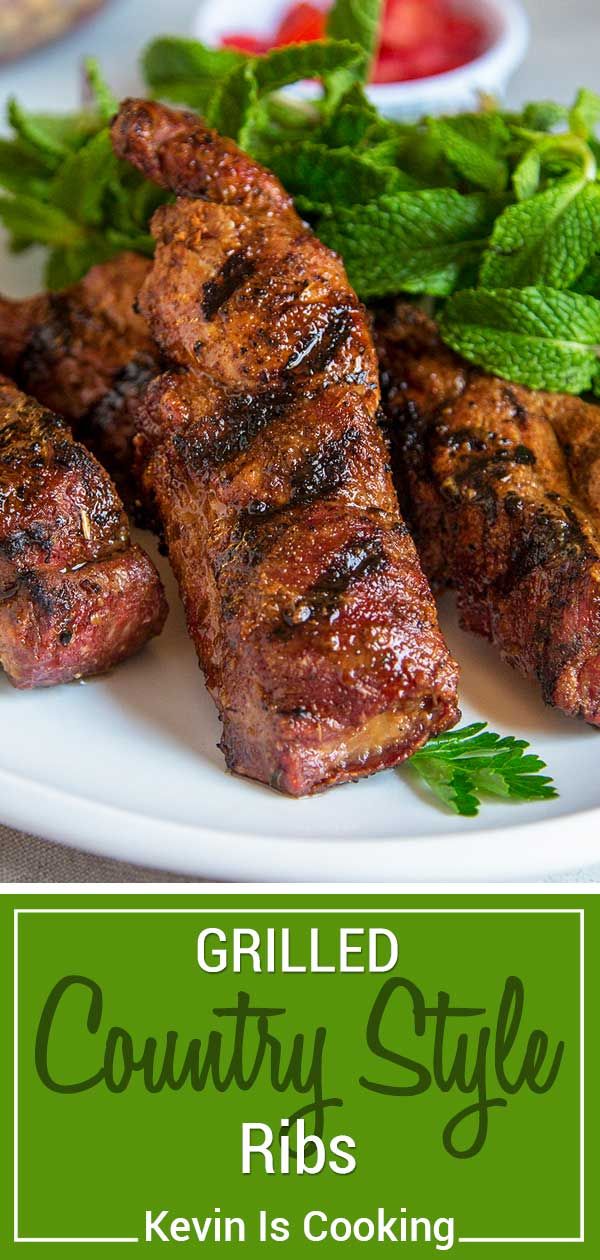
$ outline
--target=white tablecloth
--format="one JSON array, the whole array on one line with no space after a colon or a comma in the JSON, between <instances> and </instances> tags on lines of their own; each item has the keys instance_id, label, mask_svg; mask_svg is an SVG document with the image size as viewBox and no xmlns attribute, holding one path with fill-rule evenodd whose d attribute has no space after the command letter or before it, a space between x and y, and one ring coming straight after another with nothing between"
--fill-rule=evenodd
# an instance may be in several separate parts
<instances>
[{"instance_id":1,"label":"white tablecloth","mask_svg":"<svg viewBox=\"0 0 600 1260\"><path fill-rule=\"evenodd\" d=\"M146 41L158 33L189 34L197 0L132 0L111 0L105 10L62 42L0 71L0 101L15 93L31 108L52 108L53 98L59 98L63 107L68 93L74 106L79 99L79 65L83 56L91 52L110 69L111 86L122 95L136 89L135 58ZM526 64L513 79L508 102L515 105L526 99L550 97L568 102L580 85L599 88L600 17L597 0L524 0L532 22L532 47ZM176 881L182 878L96 857L14 832L0 826L0 882L123 882ZM600 881L600 865L560 877L562 881Z\"/></svg>"}]
</instances>

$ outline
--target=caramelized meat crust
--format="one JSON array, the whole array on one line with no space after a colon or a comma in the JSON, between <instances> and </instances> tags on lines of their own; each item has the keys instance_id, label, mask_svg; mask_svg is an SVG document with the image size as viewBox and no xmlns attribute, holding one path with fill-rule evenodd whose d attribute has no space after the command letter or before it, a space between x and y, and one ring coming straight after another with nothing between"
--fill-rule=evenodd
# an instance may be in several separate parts
<instances>
[{"instance_id":1,"label":"caramelized meat crust","mask_svg":"<svg viewBox=\"0 0 600 1260\"><path fill-rule=\"evenodd\" d=\"M65 422L20 392L10 381L0 377L0 662L14 686L21 688L49 685L105 670L132 654L163 627L166 606L160 580L150 560L140 548L131 545L127 520L110 479L91 454L74 440Z\"/></svg>"},{"instance_id":2,"label":"caramelized meat crust","mask_svg":"<svg viewBox=\"0 0 600 1260\"><path fill-rule=\"evenodd\" d=\"M0 297L0 369L7 373L23 390L67 419L79 440L89 447L109 470L129 506L137 499L132 478L132 440L134 432L134 405L141 390L159 370L157 350L142 316L136 310L137 295L150 267L149 261L128 251L114 259L94 266L80 282L61 292L43 294L20 302Z\"/></svg>"},{"instance_id":3,"label":"caramelized meat crust","mask_svg":"<svg viewBox=\"0 0 600 1260\"><path fill-rule=\"evenodd\" d=\"M349 287L341 263L301 222L278 181L192 115L147 102L125 101L113 126L114 149L149 177L180 195L153 216L157 254L138 301L169 368L148 386L141 405L136 443L141 484L156 506L185 605L189 629L223 722L222 746L230 769L297 796L394 765L456 719L457 670L440 635L434 603L397 505L378 417L379 399L377 364L364 310Z\"/></svg>"},{"instance_id":4,"label":"caramelized meat crust","mask_svg":"<svg viewBox=\"0 0 600 1260\"><path fill-rule=\"evenodd\" d=\"M545 702L600 726L600 408L572 396L532 391L485 374L468 365L441 343L434 324L412 306L400 304L375 315L375 338L381 365L383 393L398 478L426 572L434 584L455 586L462 625L494 642L510 665L539 681Z\"/></svg>"}]
</instances>

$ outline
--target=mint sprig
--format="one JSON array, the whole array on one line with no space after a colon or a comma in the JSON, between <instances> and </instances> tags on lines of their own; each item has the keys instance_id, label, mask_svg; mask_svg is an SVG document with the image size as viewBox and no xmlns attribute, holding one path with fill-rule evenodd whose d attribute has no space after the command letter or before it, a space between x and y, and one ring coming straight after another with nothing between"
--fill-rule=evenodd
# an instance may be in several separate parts
<instances>
[{"instance_id":1,"label":"mint sprig","mask_svg":"<svg viewBox=\"0 0 600 1260\"><path fill-rule=\"evenodd\" d=\"M600 183L596 182L596 161L590 164L591 175L584 171L569 175L554 183L546 190L506 208L496 221L490 240L482 261L479 280L482 287L507 287L545 284L566 290L573 286L595 253L600 235ZM517 174L519 191L522 197L525 175L523 162ZM539 151L534 149L529 156L529 171L534 161L539 161Z\"/></svg>"},{"instance_id":2,"label":"mint sprig","mask_svg":"<svg viewBox=\"0 0 600 1260\"><path fill-rule=\"evenodd\" d=\"M329 14L327 40L276 48L260 58L229 48L212 50L193 40L165 36L153 41L143 54L142 69L152 93L199 110L209 122L277 174L322 239L341 254L358 295L367 301L403 293L431 298L446 343L479 366L536 388L600 391L599 336L600 272L600 144L595 133L600 123L600 96L583 88L570 108L548 101L530 103L519 113L504 112L487 99L480 112L408 123L381 117L364 90L378 36L382 0L337 0ZM14 250L41 242L48 250L47 284L58 287L79 278L89 266L127 248L151 254L150 218L166 195L112 155L107 126L116 103L95 62L88 62L86 108L69 115L31 114L15 101L8 106L13 138L0 139L0 213ZM298 100L284 91L299 80L315 83L314 94Z\"/></svg>"},{"instance_id":3,"label":"mint sprig","mask_svg":"<svg viewBox=\"0 0 600 1260\"><path fill-rule=\"evenodd\" d=\"M490 372L533 388L578 393L592 389L600 393L600 299L543 286L494 290L472 289L457 293L449 299L440 317L440 330L445 341L460 354Z\"/></svg>"},{"instance_id":4,"label":"mint sprig","mask_svg":"<svg viewBox=\"0 0 600 1260\"><path fill-rule=\"evenodd\" d=\"M8 116L14 136L0 141L0 186L6 195L0 195L0 221L8 231L11 248L16 251L42 243L48 250L45 278L49 288L58 289L77 281L93 264L104 261L127 249L150 255L155 247L147 229L152 212L166 196L126 164L116 161L112 148L108 126L117 104L95 61L86 61L87 108L67 115L29 113L14 100L9 101Z\"/></svg>"},{"instance_id":5,"label":"mint sprig","mask_svg":"<svg viewBox=\"0 0 600 1260\"><path fill-rule=\"evenodd\" d=\"M409 766L427 785L437 798L454 812L465 817L477 817L483 797L494 796L522 802L555 799L558 794L550 777L542 773L547 765L536 755L528 752L529 744L512 736L505 736L489 731L485 722L478 722L435 737L410 759Z\"/></svg>"}]
</instances>

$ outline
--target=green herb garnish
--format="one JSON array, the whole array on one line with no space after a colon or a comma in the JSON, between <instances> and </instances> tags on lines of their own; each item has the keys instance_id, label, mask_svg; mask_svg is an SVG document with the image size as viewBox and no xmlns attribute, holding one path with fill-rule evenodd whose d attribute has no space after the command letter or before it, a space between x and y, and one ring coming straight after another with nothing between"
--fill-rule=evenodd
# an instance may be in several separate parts
<instances>
[{"instance_id":1,"label":"green herb garnish","mask_svg":"<svg viewBox=\"0 0 600 1260\"><path fill-rule=\"evenodd\" d=\"M512 736L503 737L487 730L487 722L478 722L457 730L452 730L433 739L410 759L409 766L442 802L462 817L478 816L482 796L498 796L523 802L553 799L558 795L551 778L541 773L547 766L538 756L527 752L529 744Z\"/></svg>"},{"instance_id":2,"label":"green herb garnish","mask_svg":"<svg viewBox=\"0 0 600 1260\"><path fill-rule=\"evenodd\" d=\"M143 179L127 164L119 162L113 153L107 123L117 106L94 61L86 63L89 107L69 115L31 115L12 100L7 111L14 137L0 140L0 186L8 195L0 196L0 220L8 231L11 246L16 252L38 243L47 247L46 281L49 287L56 290L78 280L94 263L105 261L125 249L151 255L155 245L148 232L149 218L166 194Z\"/></svg>"},{"instance_id":3,"label":"green herb garnish","mask_svg":"<svg viewBox=\"0 0 600 1260\"><path fill-rule=\"evenodd\" d=\"M228 49L209 49L190 39L163 37L153 41L142 56L142 69L151 93L193 108L277 174L322 239L343 256L351 282L365 301L402 293L430 299L445 342L476 365L531 387L600 394L600 144L594 132L600 124L600 96L582 89L571 108L545 101L529 104L519 113L505 112L486 99L480 112L403 124L380 116L363 90L376 47L381 0L337 0L329 14L327 40L275 49L260 58ZM16 251L38 242L48 247L47 284L56 288L77 279L93 264L128 248L151 255L150 216L166 195L112 155L107 125L116 103L95 62L87 62L89 107L67 116L29 114L13 101L8 110L14 137L0 140L0 216ZM309 100L292 98L281 90L301 79L319 83Z\"/></svg>"},{"instance_id":4,"label":"green herb garnish","mask_svg":"<svg viewBox=\"0 0 600 1260\"><path fill-rule=\"evenodd\" d=\"M446 342L463 355L492 373L522 382L532 388L578 393L590 389L600 390L600 301L592 297L539 285L522 289L509 288L496 290L472 289L460 292L451 297L440 316L440 330Z\"/></svg>"}]
</instances>

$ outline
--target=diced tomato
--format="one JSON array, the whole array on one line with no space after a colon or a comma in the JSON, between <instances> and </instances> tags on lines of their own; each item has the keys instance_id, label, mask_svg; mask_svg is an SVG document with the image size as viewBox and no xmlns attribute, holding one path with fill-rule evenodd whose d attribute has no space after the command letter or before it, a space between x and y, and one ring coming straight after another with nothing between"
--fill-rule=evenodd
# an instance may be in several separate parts
<instances>
[{"instance_id":1,"label":"diced tomato","mask_svg":"<svg viewBox=\"0 0 600 1260\"><path fill-rule=\"evenodd\" d=\"M388 0L384 13L382 39L387 45L402 50L415 47L436 37L445 15L440 0Z\"/></svg>"},{"instance_id":2,"label":"diced tomato","mask_svg":"<svg viewBox=\"0 0 600 1260\"><path fill-rule=\"evenodd\" d=\"M298 3L288 10L277 30L273 42L275 46L319 40L325 36L326 13L311 3Z\"/></svg>"},{"instance_id":3,"label":"diced tomato","mask_svg":"<svg viewBox=\"0 0 600 1260\"><path fill-rule=\"evenodd\" d=\"M373 83L398 82L427 77L445 72L455 64L442 44L430 42L404 52L399 52L386 46L382 47L373 75Z\"/></svg>"},{"instance_id":4,"label":"diced tomato","mask_svg":"<svg viewBox=\"0 0 600 1260\"><path fill-rule=\"evenodd\" d=\"M406 78L406 58L392 51L387 52L381 49L378 57L373 69L371 78L373 83L389 83L398 82Z\"/></svg>"},{"instance_id":5,"label":"diced tomato","mask_svg":"<svg viewBox=\"0 0 600 1260\"><path fill-rule=\"evenodd\" d=\"M271 44L269 40L263 40L248 34L233 34L222 37L221 44L224 47L228 47L254 55L262 54L267 51Z\"/></svg>"},{"instance_id":6,"label":"diced tomato","mask_svg":"<svg viewBox=\"0 0 600 1260\"><path fill-rule=\"evenodd\" d=\"M449 16L446 22L445 33L445 41L448 47L453 53L461 56L465 61L473 59L484 51L486 42L484 29L480 23L472 19Z\"/></svg>"}]
</instances>

